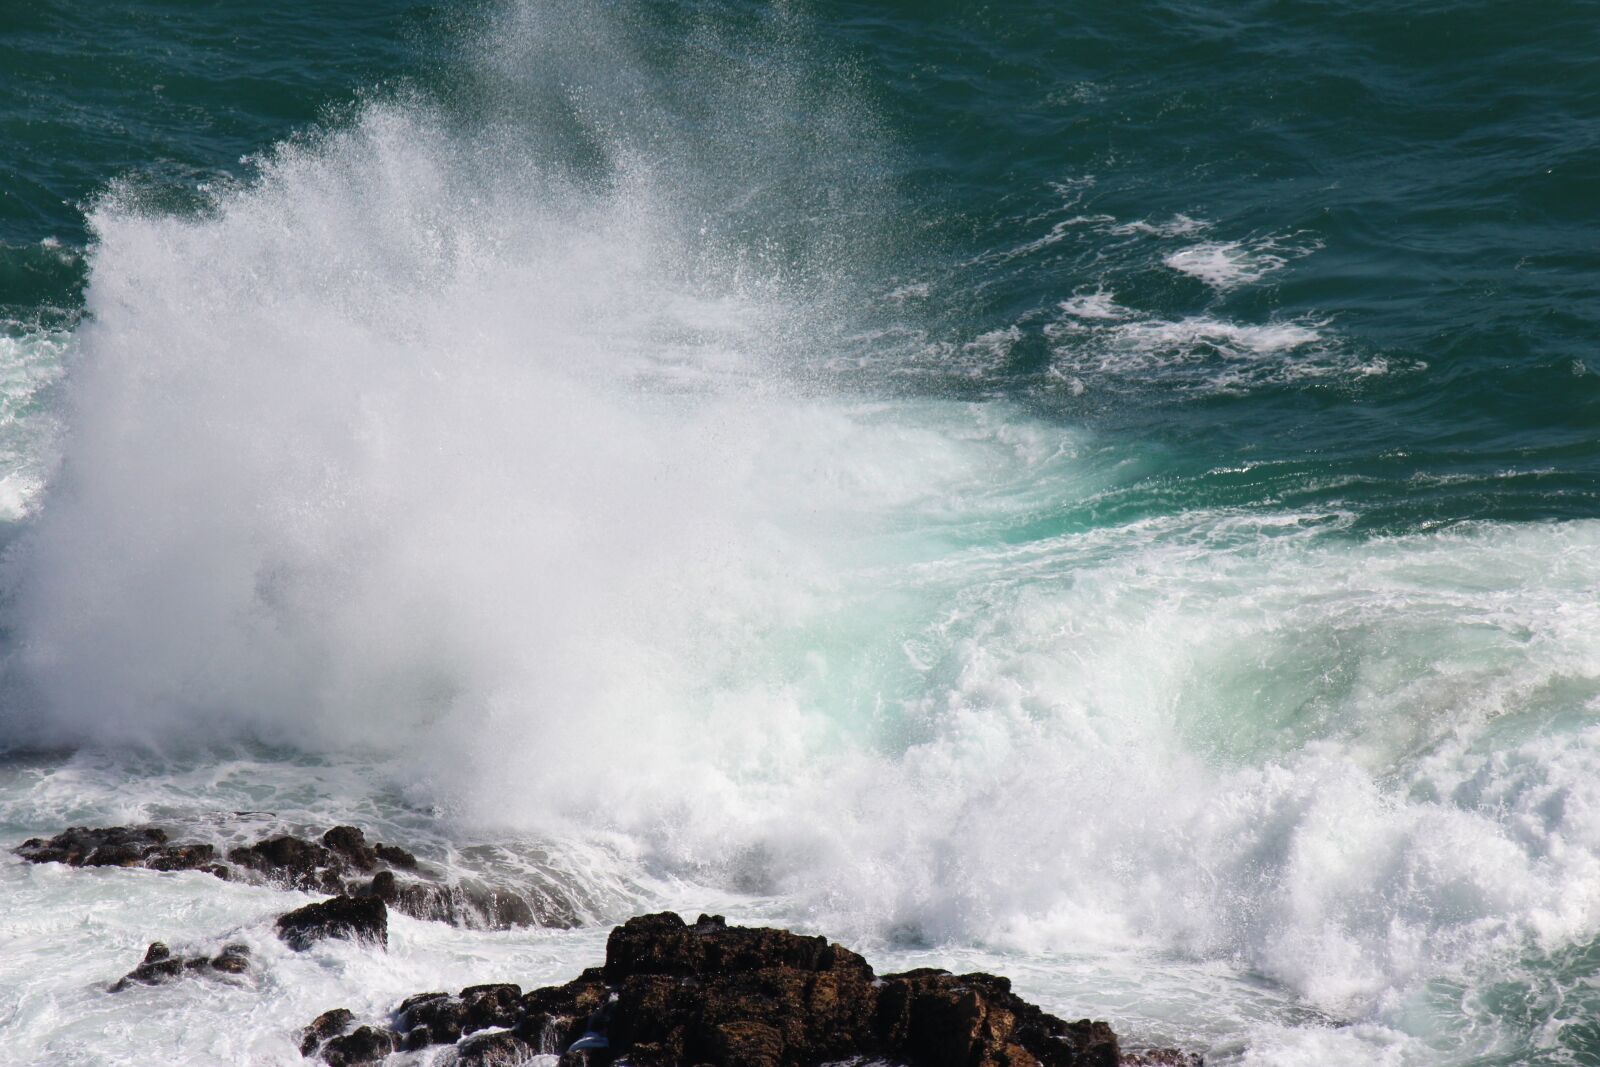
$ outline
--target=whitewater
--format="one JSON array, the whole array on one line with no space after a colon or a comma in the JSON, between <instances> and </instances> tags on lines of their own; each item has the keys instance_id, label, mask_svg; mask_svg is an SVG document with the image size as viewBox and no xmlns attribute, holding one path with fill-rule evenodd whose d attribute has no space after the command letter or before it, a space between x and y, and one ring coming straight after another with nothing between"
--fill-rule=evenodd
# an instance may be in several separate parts
<instances>
[{"instance_id":1,"label":"whitewater","mask_svg":"<svg viewBox=\"0 0 1600 1067\"><path fill-rule=\"evenodd\" d=\"M1373 351L1329 313L1243 313L1235 303L1323 253L1324 241L1297 230L1084 207L1092 179L1062 184L1022 239L955 263L925 253L894 174L906 152L854 66L817 52L807 18L783 9L739 31L697 26L676 58L618 9L565 1L504 4L459 30L456 92L378 86L253 158L248 177L211 182L181 211L131 182L111 182L89 206L84 312L71 323L14 327L0 342L0 507L5 510L0 842L81 826L153 822L225 846L241 834L355 823L453 874L552 883L578 903L578 929L473 931L393 916L387 955L339 940L291 953L271 933L285 893L203 875L0 863L0 1058L17 1063L299 1063L299 1027L336 1004L379 1015L418 989L563 981L599 958L611 923L663 907L828 934L889 968L934 965L993 971L1058 1015L1103 1018L1137 1041L1196 1049L1217 1065L1584 1063L1599 1001L1584 963L1600 928L1600 521L1491 519L1384 526L1363 507L1371 472L1234 456L1212 460L1063 411L1145 394L1218 405L1276 390L1422 375L1427 358ZM1008 325L953 335L936 305L978 272L1006 272L1069 247L1098 250L1072 282ZM104 992L158 938L179 947L243 941L261 964L248 979ZM1396 492L1490 492L1531 475L1511 468L1417 475ZM1201 303L1176 312L1131 275L1133 256L1160 285L1197 285ZM995 388L994 375L1023 357L1041 365L1031 390Z\"/></svg>"}]
</instances>

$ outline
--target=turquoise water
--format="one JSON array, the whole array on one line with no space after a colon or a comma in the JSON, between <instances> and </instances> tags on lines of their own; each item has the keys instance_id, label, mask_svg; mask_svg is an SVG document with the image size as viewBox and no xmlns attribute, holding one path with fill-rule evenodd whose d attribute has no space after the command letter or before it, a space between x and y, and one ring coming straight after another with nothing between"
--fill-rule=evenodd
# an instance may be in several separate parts
<instances>
[{"instance_id":1,"label":"turquoise water","mask_svg":"<svg viewBox=\"0 0 1600 1067\"><path fill-rule=\"evenodd\" d=\"M1600 84L1587 5L1305 3L961 6L510 1L474 4L37 3L0 14L0 506L6 536L0 825L19 838L74 820L160 818L201 825L210 811L274 806L289 824L360 818L434 844L510 843L589 888L596 926L649 905L701 907L822 930L892 961L982 965L1063 1013L1103 1015L1136 1040L1183 1042L1222 1064L1596 1064L1593 945L1600 935L1599 262L1591 232L1600 172ZM267 908L243 887L209 905L182 879L61 886L13 865L33 986L0 968L0 1029L25 1057L118 1063L121 1053L61 1025L152 913L198 938ZM470 933L408 932L388 976L357 959L287 960L238 1033L219 1022L232 994L197 994L161 1008L211 1043L188 1049L146 1018L93 1007L171 1061L297 1061L289 1034L357 975L374 1001L480 975L485 962L559 976L594 952L594 931L489 943ZM49 949L81 907L105 909L108 931Z\"/></svg>"}]
</instances>

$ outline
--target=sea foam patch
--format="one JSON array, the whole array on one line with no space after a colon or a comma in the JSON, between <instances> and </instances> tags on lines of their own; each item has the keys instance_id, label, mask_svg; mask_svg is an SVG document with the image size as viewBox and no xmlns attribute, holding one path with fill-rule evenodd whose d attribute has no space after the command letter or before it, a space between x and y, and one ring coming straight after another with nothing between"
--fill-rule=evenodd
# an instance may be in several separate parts
<instances>
[{"instance_id":1,"label":"sea foam patch","mask_svg":"<svg viewBox=\"0 0 1600 1067\"><path fill-rule=\"evenodd\" d=\"M1331 330L1331 320L1306 318L1262 323L1241 323L1206 314L1171 320L1153 317L1119 306L1096 293L1076 297L1060 305L1061 316L1043 328L1053 356L1050 374L1080 392L1090 389L1123 390L1157 385L1179 395L1235 393L1270 387L1299 387L1324 383L1346 385L1396 370L1418 371L1427 365L1418 361L1401 361L1361 351Z\"/></svg>"},{"instance_id":2,"label":"sea foam patch","mask_svg":"<svg viewBox=\"0 0 1600 1067\"><path fill-rule=\"evenodd\" d=\"M1270 274L1281 269L1293 260L1311 253L1320 246L1320 241L1303 234L1286 234L1232 241L1203 241L1167 254L1162 261L1166 267L1194 278L1219 291L1227 291L1258 282Z\"/></svg>"}]
</instances>

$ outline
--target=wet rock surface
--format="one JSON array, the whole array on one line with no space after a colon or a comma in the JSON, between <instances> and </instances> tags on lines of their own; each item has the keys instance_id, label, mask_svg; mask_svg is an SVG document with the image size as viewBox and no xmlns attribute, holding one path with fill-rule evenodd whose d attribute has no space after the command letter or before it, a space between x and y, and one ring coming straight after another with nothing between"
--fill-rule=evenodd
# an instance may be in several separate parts
<instances>
[{"instance_id":1,"label":"wet rock surface","mask_svg":"<svg viewBox=\"0 0 1600 1067\"><path fill-rule=\"evenodd\" d=\"M119 827L101 828L73 827L50 839L30 838L15 850L16 854L33 863L57 862L76 867L142 867L165 871L200 869L226 878L226 869L218 863L214 847L203 844L169 844L167 832L155 827Z\"/></svg>"},{"instance_id":2,"label":"wet rock surface","mask_svg":"<svg viewBox=\"0 0 1600 1067\"><path fill-rule=\"evenodd\" d=\"M340 1008L328 1011L319 1016L302 1031L301 1050L303 1055L309 1056L331 1038L342 1035L354 1026L354 1016L351 1010Z\"/></svg>"},{"instance_id":3,"label":"wet rock surface","mask_svg":"<svg viewBox=\"0 0 1600 1067\"><path fill-rule=\"evenodd\" d=\"M354 898L346 896L340 896L310 904L280 916L276 922L278 936L294 950L303 951L319 940L327 938L341 938L371 942L386 948L388 927L387 908L381 900L373 897Z\"/></svg>"},{"instance_id":4,"label":"wet rock surface","mask_svg":"<svg viewBox=\"0 0 1600 1067\"><path fill-rule=\"evenodd\" d=\"M302 1031L301 1051L304 1056L319 1055L326 1063L340 1067L344 1065L380 1062L398 1047L393 1033L385 1028L366 1025L357 1026L352 1011L340 1008L323 1013Z\"/></svg>"},{"instance_id":5,"label":"wet rock surface","mask_svg":"<svg viewBox=\"0 0 1600 1067\"><path fill-rule=\"evenodd\" d=\"M390 1031L369 1026L362 1026L348 1034L333 1038L323 1047L322 1056L325 1062L336 1067L343 1065L380 1062L396 1049Z\"/></svg>"},{"instance_id":6,"label":"wet rock surface","mask_svg":"<svg viewBox=\"0 0 1600 1067\"><path fill-rule=\"evenodd\" d=\"M359 827L335 826L315 841L282 833L228 851L224 861L213 845L193 842L171 844L168 833L159 827L73 827L49 839L31 838L13 851L33 863L60 863L77 867L116 866L166 871L201 870L221 878L266 883L285 888L356 898L374 898L411 917L473 928L502 929L524 926L570 927L578 922L573 903L551 886L509 887L469 883L447 883L428 872L410 851L398 845L368 841Z\"/></svg>"},{"instance_id":7,"label":"wet rock surface","mask_svg":"<svg viewBox=\"0 0 1600 1067\"><path fill-rule=\"evenodd\" d=\"M1005 977L924 969L878 977L862 957L826 940L775 929L729 927L720 917L703 916L691 927L673 913L637 917L611 932L604 967L590 969L568 984L525 992L511 984L473 986L453 994L422 993L399 1004L379 1038L347 1030L354 1022L344 1013L336 1037L318 1036L319 1021L308 1028L302 1050L329 1063L371 1062L351 1059L353 1047L381 1058L377 1049L415 1050L450 1044L457 1064L497 1065L526 1062L536 1055L560 1055L562 1067L713 1065L717 1067L805 1067L847 1060L871 1059L919 1067L1126 1067L1138 1064L1199 1067L1199 1057L1168 1049L1123 1052L1116 1034L1104 1022L1061 1020L1013 994Z\"/></svg>"},{"instance_id":8,"label":"wet rock surface","mask_svg":"<svg viewBox=\"0 0 1600 1067\"><path fill-rule=\"evenodd\" d=\"M239 975L248 972L251 966L249 948L242 944L225 945L216 956L200 956L182 957L173 955L168 946L161 942L152 942L140 964L109 988L111 992L119 992L135 984L156 985L182 977L224 974Z\"/></svg>"}]
</instances>

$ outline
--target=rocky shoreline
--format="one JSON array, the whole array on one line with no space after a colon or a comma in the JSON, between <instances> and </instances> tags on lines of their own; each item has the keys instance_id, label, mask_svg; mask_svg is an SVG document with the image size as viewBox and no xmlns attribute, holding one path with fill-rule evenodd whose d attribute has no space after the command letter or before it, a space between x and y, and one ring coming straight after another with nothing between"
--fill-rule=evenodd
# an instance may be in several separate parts
<instances>
[{"instance_id":1,"label":"rocky shoreline","mask_svg":"<svg viewBox=\"0 0 1600 1067\"><path fill-rule=\"evenodd\" d=\"M672 912L633 917L609 935L605 962L564 985L524 991L515 984L477 985L453 994L429 991L406 999L385 1019L360 1022L349 1010L335 1009L314 1020L303 1033L302 1052L333 1065L379 1062L393 1052L449 1045L458 1067L487 1067L530 1062L536 1055L558 1056L561 1067L712 1065L716 1067L795 1067L869 1061L925 1067L1199 1067L1201 1058L1172 1049L1125 1050L1107 1023L1085 1019L1069 1023L1015 996L1006 977L925 969L878 976L863 957L827 940L777 929L731 927L719 916L701 916L692 927Z\"/></svg>"},{"instance_id":2,"label":"rocky shoreline","mask_svg":"<svg viewBox=\"0 0 1600 1067\"><path fill-rule=\"evenodd\" d=\"M565 928L578 925L577 907L551 887L519 888L446 882L423 865L409 850L392 844L367 842L364 832L353 826L334 826L315 840L282 833L228 850L224 857L213 844L172 841L168 832L156 826L95 828L73 827L53 837L28 839L13 852L32 863L54 862L76 867L114 866L168 872L196 869L225 880L244 881L353 898L377 898L390 907L416 918L470 928L501 929L531 926Z\"/></svg>"},{"instance_id":3,"label":"rocky shoreline","mask_svg":"<svg viewBox=\"0 0 1600 1067\"><path fill-rule=\"evenodd\" d=\"M879 1063L913 1067L1201 1067L1201 1057L1177 1049L1128 1049L1104 1021L1064 1021L1015 995L1005 977L924 969L878 976L863 957L827 939L768 928L730 926L719 916L702 916L691 926L673 912L638 916L611 931L604 961L564 985L527 990L511 982L475 985L454 993L428 991L406 998L383 1017L362 1019L343 1007L323 1012L299 1034L302 1054L332 1066L382 1062L392 1055L430 1051L428 1062L470 1067L498 1067L551 1057L564 1067L819 1067L824 1064ZM369 844L360 829L340 825L315 841L282 834L219 854L212 845L173 842L156 827L72 828L50 839L30 839L13 851L29 862L198 871L333 895L278 917L276 933L292 949L301 950L323 938L339 937L385 948L389 907L423 919L481 926L484 915L523 920L502 925L564 925L474 899L463 909L459 888L440 882L399 845ZM213 956L179 957L155 941L140 964L108 988L111 992L193 976L244 975L252 966L247 947L232 943Z\"/></svg>"}]
</instances>

